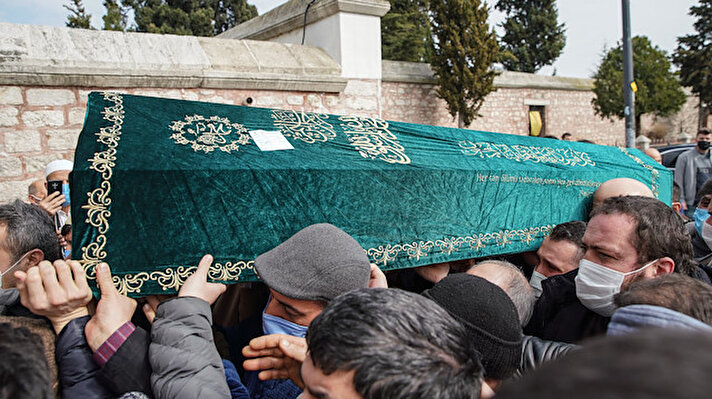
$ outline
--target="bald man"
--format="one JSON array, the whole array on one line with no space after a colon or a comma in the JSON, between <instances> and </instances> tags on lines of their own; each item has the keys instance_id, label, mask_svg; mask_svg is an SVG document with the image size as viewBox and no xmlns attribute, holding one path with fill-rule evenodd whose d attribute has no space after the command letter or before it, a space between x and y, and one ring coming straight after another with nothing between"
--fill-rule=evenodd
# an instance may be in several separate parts
<instances>
[{"instance_id":1,"label":"bald man","mask_svg":"<svg viewBox=\"0 0 712 399\"><path fill-rule=\"evenodd\" d=\"M604 200L612 197L629 196L640 196L652 198L655 198L651 189L643 183L637 180L630 178L616 178L607 181L600 185L594 194L593 199L593 208L595 208L601 204Z\"/></svg>"},{"instance_id":2,"label":"bald man","mask_svg":"<svg viewBox=\"0 0 712 399\"><path fill-rule=\"evenodd\" d=\"M32 182L28 187L28 202L35 205L39 205L40 201L45 198L47 194L47 190L45 186L45 179L39 179Z\"/></svg>"},{"instance_id":3,"label":"bald man","mask_svg":"<svg viewBox=\"0 0 712 399\"><path fill-rule=\"evenodd\" d=\"M660 164L662 164L662 158L660 153L657 149L648 147L650 148L645 149L643 152L650 157L655 161Z\"/></svg>"}]
</instances>

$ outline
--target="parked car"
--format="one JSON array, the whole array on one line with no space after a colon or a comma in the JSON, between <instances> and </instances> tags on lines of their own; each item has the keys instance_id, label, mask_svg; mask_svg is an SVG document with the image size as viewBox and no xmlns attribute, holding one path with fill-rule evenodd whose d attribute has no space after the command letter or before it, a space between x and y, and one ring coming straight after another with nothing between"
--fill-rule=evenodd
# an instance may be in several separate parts
<instances>
[{"instance_id":1,"label":"parked car","mask_svg":"<svg viewBox=\"0 0 712 399\"><path fill-rule=\"evenodd\" d=\"M690 143L688 144L683 144L666 146L657 148L661 155L662 159L662 164L670 170L674 172L676 162L679 155L684 152L695 147L697 145L694 143Z\"/></svg>"}]
</instances>

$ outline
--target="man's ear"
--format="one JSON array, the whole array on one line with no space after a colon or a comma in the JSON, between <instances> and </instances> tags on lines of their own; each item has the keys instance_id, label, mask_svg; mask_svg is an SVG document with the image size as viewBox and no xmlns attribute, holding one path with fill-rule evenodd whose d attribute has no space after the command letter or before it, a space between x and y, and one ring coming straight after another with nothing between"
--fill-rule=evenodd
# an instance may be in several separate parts
<instances>
[{"instance_id":1,"label":"man's ear","mask_svg":"<svg viewBox=\"0 0 712 399\"><path fill-rule=\"evenodd\" d=\"M29 252L25 258L27 262L27 267L23 269L26 270L30 268L30 267L37 266L41 261L45 260L44 252L40 249L36 248Z\"/></svg>"},{"instance_id":2,"label":"man's ear","mask_svg":"<svg viewBox=\"0 0 712 399\"><path fill-rule=\"evenodd\" d=\"M680 211L682 208L682 206L680 202L673 202L672 204L672 208L675 212L680 213Z\"/></svg>"},{"instance_id":3,"label":"man's ear","mask_svg":"<svg viewBox=\"0 0 712 399\"><path fill-rule=\"evenodd\" d=\"M675 262L669 257L662 257L653 265L651 265L655 274L653 277L658 277L667 274L673 273L675 269Z\"/></svg>"}]
</instances>

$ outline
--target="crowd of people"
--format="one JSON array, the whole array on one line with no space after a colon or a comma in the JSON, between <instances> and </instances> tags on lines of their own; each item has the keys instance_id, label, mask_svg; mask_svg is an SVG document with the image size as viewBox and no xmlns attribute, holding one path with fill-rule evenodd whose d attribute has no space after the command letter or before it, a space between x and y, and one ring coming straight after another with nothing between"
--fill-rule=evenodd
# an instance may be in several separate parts
<instances>
[{"instance_id":1,"label":"crowd of people","mask_svg":"<svg viewBox=\"0 0 712 399\"><path fill-rule=\"evenodd\" d=\"M565 222L554 227L536 251L482 259L467 259L384 273L370 261L361 245L346 232L328 223L309 225L253 261L262 283L226 285L207 281L213 258L206 254L176 295L133 299L118 293L108 264L99 264L95 269L100 298L94 299L81 264L70 259L72 237L68 182L71 163L62 159L48 164L44 179L29 185L27 200L0 204L0 398L302 398L363 399L434 398L601 398L706 397L712 389L705 375L712 358L705 353L712 348L712 270L707 261L712 250L710 131L701 130L693 153L682 155L676 169L672 208L656 199L647 185L626 177L603 182L594 193L588 220Z\"/></svg>"}]
</instances>

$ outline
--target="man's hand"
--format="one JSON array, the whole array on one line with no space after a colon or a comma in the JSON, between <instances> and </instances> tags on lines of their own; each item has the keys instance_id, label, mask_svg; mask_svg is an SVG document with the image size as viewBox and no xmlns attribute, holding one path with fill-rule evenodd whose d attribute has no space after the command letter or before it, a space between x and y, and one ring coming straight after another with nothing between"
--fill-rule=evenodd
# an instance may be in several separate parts
<instances>
[{"instance_id":1,"label":"man's hand","mask_svg":"<svg viewBox=\"0 0 712 399\"><path fill-rule=\"evenodd\" d=\"M383 272L379 267L372 263L370 265L370 277L368 285L369 288L388 288L387 278Z\"/></svg>"},{"instance_id":2,"label":"man's hand","mask_svg":"<svg viewBox=\"0 0 712 399\"><path fill-rule=\"evenodd\" d=\"M61 333L62 328L73 319L88 315L86 305L92 299L92 294L88 286L83 268L78 262L57 260L54 265L47 261L43 261L37 266L32 267L25 272L17 271L14 275L17 280L17 286L21 299L21 303L33 313L39 315L47 317L52 324L57 334Z\"/></svg>"},{"instance_id":3,"label":"man's hand","mask_svg":"<svg viewBox=\"0 0 712 399\"><path fill-rule=\"evenodd\" d=\"M255 338L250 341L249 345L243 348L242 352L245 357L252 358L243 362L243 366L245 370L256 371L263 370L258 374L259 380L282 379L288 378L303 390L305 388L300 376L300 369L307 353L307 344L304 338L281 334L273 334Z\"/></svg>"},{"instance_id":4,"label":"man's hand","mask_svg":"<svg viewBox=\"0 0 712 399\"><path fill-rule=\"evenodd\" d=\"M62 204L66 201L64 196L61 192L57 191L45 197L45 198L40 201L38 205L48 213L52 218L62 208Z\"/></svg>"},{"instance_id":5,"label":"man's hand","mask_svg":"<svg viewBox=\"0 0 712 399\"><path fill-rule=\"evenodd\" d=\"M92 351L96 351L110 336L124 324L130 320L137 305L135 300L120 294L114 285L109 267L106 263L101 263L96 268L96 277L101 293L101 298L97 305L96 312L85 326L85 335L88 343Z\"/></svg>"},{"instance_id":6,"label":"man's hand","mask_svg":"<svg viewBox=\"0 0 712 399\"><path fill-rule=\"evenodd\" d=\"M177 295L152 295L145 297L146 303L143 304L142 309L148 321L152 324L155 317L155 313L158 306L161 303L167 300L176 296Z\"/></svg>"},{"instance_id":7,"label":"man's hand","mask_svg":"<svg viewBox=\"0 0 712 399\"><path fill-rule=\"evenodd\" d=\"M213 304L217 299L226 289L226 285L219 283L208 283L207 278L209 269L213 261L213 257L210 255L205 255L201 260L196 271L186 281L181 288L178 295L180 297L184 297L188 296L192 297L196 297L204 300L210 304Z\"/></svg>"}]
</instances>

